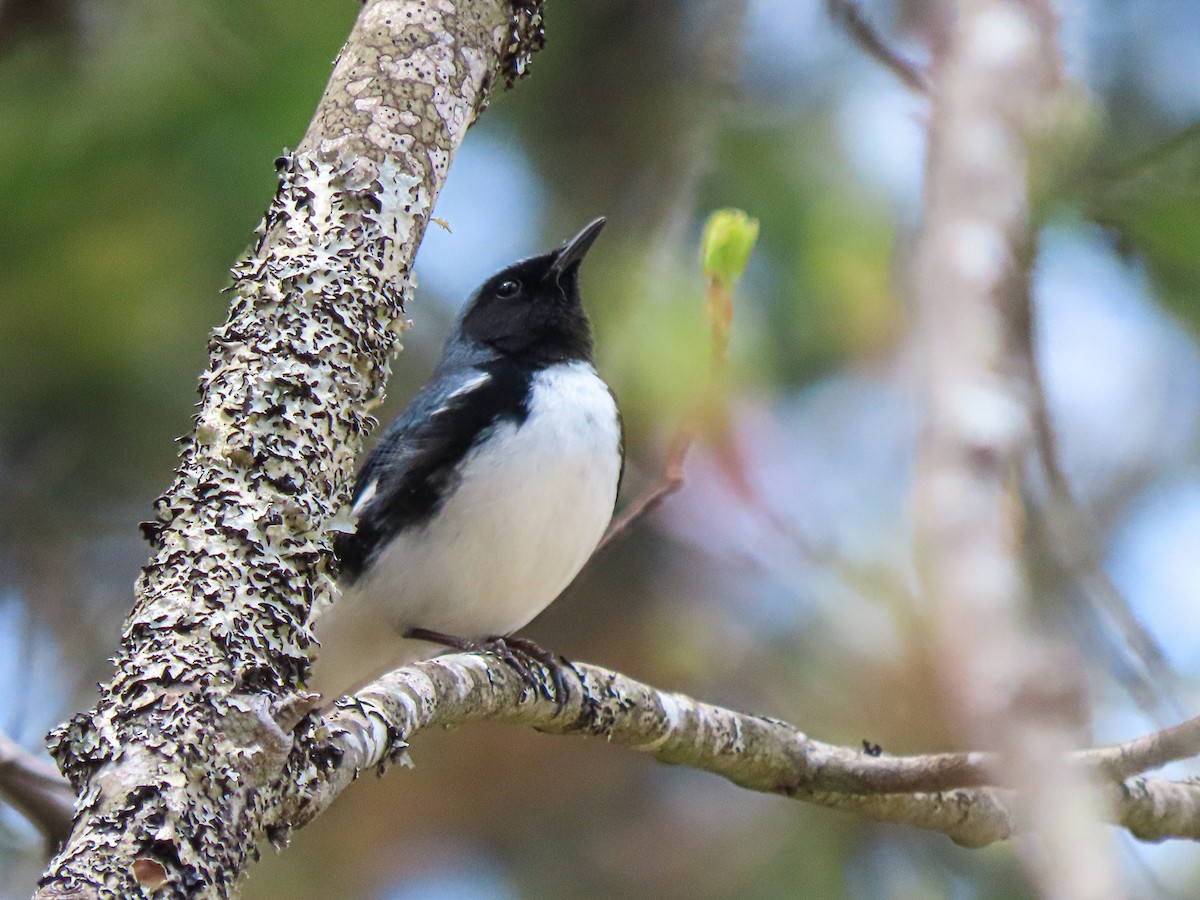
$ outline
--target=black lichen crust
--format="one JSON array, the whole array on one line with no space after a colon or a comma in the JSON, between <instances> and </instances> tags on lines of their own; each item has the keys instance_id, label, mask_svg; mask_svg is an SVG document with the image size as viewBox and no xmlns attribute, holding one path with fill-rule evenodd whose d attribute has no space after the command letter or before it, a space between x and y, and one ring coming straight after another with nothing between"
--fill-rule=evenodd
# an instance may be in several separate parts
<instances>
[{"instance_id":1,"label":"black lichen crust","mask_svg":"<svg viewBox=\"0 0 1200 900\"><path fill-rule=\"evenodd\" d=\"M528 74L533 55L545 46L545 33L541 0L512 0L512 11L506 43L501 52L500 71L504 78L506 87L511 88L517 80Z\"/></svg>"}]
</instances>

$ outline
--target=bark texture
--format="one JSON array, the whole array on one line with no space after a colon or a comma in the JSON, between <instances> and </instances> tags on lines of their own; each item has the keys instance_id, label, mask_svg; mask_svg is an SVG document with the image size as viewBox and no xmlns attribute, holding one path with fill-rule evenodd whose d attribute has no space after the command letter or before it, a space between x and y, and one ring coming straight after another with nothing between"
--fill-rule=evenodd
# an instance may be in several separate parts
<instances>
[{"instance_id":1,"label":"bark texture","mask_svg":"<svg viewBox=\"0 0 1200 900\"><path fill-rule=\"evenodd\" d=\"M1018 817L1017 788L997 754L972 752L903 757L829 744L812 738L785 722L717 707L677 693L666 692L597 666L576 664L578 678L569 677L570 696L560 713L549 693L549 674L535 667L532 681L501 659L489 655L451 654L396 670L341 701L326 717L326 751L340 763L322 770L312 784L305 807L292 811L299 822L316 815L362 771L408 760L408 743L421 729L480 721L502 721L552 734L593 736L646 753L659 761L709 771L747 789L777 794L884 822L902 823L944 833L960 844L976 847L1012 837L1030 825ZM1200 718L1120 745L1087 749L1043 762L1052 769L1068 768L1075 778L1095 785L1105 802L1100 818L1124 827L1141 840L1200 839L1200 785L1141 777L1142 773L1200 752Z\"/></svg>"},{"instance_id":2,"label":"bark texture","mask_svg":"<svg viewBox=\"0 0 1200 900\"><path fill-rule=\"evenodd\" d=\"M354 464L397 349L411 262L450 160L497 80L516 75L542 40L537 6L496 0L372 0L363 10L337 62L331 81L299 149L279 159L280 185L251 254L234 268L234 299L228 321L214 332L195 430L186 442L174 483L156 504L156 519L145 528L156 549L140 580L112 680L102 687L99 702L52 734L52 751L79 795L73 831L43 877L40 897L229 896L261 838L283 839L292 823L279 812L302 805L307 787L333 760L320 748L303 683L309 664L311 607L331 597L329 537L348 498Z\"/></svg>"}]
</instances>

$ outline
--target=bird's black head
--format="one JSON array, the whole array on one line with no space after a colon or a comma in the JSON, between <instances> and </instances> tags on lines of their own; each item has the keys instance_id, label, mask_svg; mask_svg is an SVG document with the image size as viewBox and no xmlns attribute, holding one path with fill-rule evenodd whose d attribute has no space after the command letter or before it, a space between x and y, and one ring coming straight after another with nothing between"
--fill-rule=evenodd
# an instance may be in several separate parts
<instances>
[{"instance_id":1,"label":"bird's black head","mask_svg":"<svg viewBox=\"0 0 1200 900\"><path fill-rule=\"evenodd\" d=\"M592 340L589 322L583 308L579 290L579 271L581 262L605 223L605 218L597 218L561 247L548 253L517 262L488 279L470 298L460 321L459 330L462 338L488 346L501 353L537 365L566 361L591 359Z\"/></svg>"}]
</instances>

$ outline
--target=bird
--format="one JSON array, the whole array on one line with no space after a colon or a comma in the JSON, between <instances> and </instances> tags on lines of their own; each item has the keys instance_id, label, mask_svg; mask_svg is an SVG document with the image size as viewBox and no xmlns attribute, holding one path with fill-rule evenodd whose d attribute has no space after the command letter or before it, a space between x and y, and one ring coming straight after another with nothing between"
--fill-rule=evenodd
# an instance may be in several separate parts
<instances>
[{"instance_id":1,"label":"bird","mask_svg":"<svg viewBox=\"0 0 1200 900\"><path fill-rule=\"evenodd\" d=\"M615 397L593 365L593 336L579 289L581 264L606 222L601 216L554 250L513 263L486 280L469 298L428 381L384 433L356 476L348 527L334 536L340 598L314 622L319 648L313 683L328 686L323 668L359 685L391 668L452 648L501 650L508 660L529 655L550 667L561 708L565 686L551 656L531 642L511 637L560 595L594 553L612 518L624 465L623 427Z\"/></svg>"}]
</instances>

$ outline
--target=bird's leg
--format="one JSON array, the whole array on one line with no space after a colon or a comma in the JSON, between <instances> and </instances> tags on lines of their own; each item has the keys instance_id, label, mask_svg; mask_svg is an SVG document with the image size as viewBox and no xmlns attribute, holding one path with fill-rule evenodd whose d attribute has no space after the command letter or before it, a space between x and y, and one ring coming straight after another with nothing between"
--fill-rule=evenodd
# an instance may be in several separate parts
<instances>
[{"instance_id":1,"label":"bird's leg","mask_svg":"<svg viewBox=\"0 0 1200 900\"><path fill-rule=\"evenodd\" d=\"M498 656L518 670L522 676L528 678L530 674L527 668L509 649L502 639L473 639L424 628L409 628L404 633L404 637L438 644L461 652L476 653L488 653Z\"/></svg>"},{"instance_id":2,"label":"bird's leg","mask_svg":"<svg viewBox=\"0 0 1200 900\"><path fill-rule=\"evenodd\" d=\"M403 633L405 637L439 644L458 651L472 653L487 653L498 657L510 665L526 680L532 680L532 673L528 665L531 657L510 646L503 637L495 637L476 639L458 636L430 629L412 628Z\"/></svg>"},{"instance_id":3,"label":"bird's leg","mask_svg":"<svg viewBox=\"0 0 1200 900\"><path fill-rule=\"evenodd\" d=\"M561 712L569 696L564 667L569 668L578 676L578 672L569 661L546 650L531 640L519 637L498 635L482 639L471 639L422 628L411 628L404 632L406 638L436 643L464 652L489 653L498 657L513 667L525 680L532 680L531 662L538 663L549 672L553 686L553 694L543 688L544 696L555 701L557 712Z\"/></svg>"}]
</instances>

